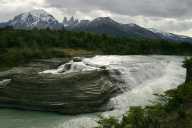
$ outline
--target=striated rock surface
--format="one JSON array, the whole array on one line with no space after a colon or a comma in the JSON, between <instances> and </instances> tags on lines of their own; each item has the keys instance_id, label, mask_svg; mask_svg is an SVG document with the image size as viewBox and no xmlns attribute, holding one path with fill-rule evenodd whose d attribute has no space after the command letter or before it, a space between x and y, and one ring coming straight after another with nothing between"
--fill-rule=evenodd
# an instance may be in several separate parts
<instances>
[{"instance_id":1,"label":"striated rock surface","mask_svg":"<svg viewBox=\"0 0 192 128\"><path fill-rule=\"evenodd\" d=\"M103 111L103 109L112 109L103 107L106 102L119 91L119 88L113 83L117 83L110 76L108 70L102 68L85 71L78 72L56 73L58 74L46 73L38 73L42 71L41 67L35 68L33 67L17 68L4 72L0 72L0 106L5 107L23 109L30 110L47 111L58 112L66 114L75 114L92 112Z\"/></svg>"}]
</instances>

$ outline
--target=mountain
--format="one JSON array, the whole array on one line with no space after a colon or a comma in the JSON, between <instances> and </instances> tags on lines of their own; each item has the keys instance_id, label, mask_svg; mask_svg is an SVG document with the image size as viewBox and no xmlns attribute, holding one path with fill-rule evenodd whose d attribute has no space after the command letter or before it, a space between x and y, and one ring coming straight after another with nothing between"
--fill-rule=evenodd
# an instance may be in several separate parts
<instances>
[{"instance_id":1,"label":"mountain","mask_svg":"<svg viewBox=\"0 0 192 128\"><path fill-rule=\"evenodd\" d=\"M69 18L69 19L65 17L62 23L60 23L50 14L43 10L39 9L37 10L33 10L29 12L23 13L17 16L16 16L11 20L5 23L0 23L0 28L3 28L7 26L12 27L16 29L31 29L33 28L44 29L48 28L53 29L62 29L64 28L71 31L77 31L94 32L100 34L106 34L118 37L140 38L157 39L161 39L170 41L181 42L185 42L192 43L192 38L186 36L182 36L170 33L168 33L153 29L148 29L135 24L123 24L115 21L109 17L99 17L91 21L87 20L80 20L76 19L73 17Z\"/></svg>"},{"instance_id":2,"label":"mountain","mask_svg":"<svg viewBox=\"0 0 192 128\"><path fill-rule=\"evenodd\" d=\"M0 23L0 28L4 28L8 26L7 22L3 22L5 23Z\"/></svg>"},{"instance_id":3,"label":"mountain","mask_svg":"<svg viewBox=\"0 0 192 128\"><path fill-rule=\"evenodd\" d=\"M122 35L126 36L126 32L125 34L122 29L120 24L112 20L111 18L107 17L101 17L97 18L92 21L81 21L80 23L73 26L68 26L67 29L72 30L82 31L95 32L100 34L104 34L103 33L112 35L117 36L124 36Z\"/></svg>"},{"instance_id":4,"label":"mountain","mask_svg":"<svg viewBox=\"0 0 192 128\"><path fill-rule=\"evenodd\" d=\"M178 35L166 32L161 31L156 29L150 28L149 30L156 34L159 38L166 40L170 40L180 42L187 42L192 43L192 38L190 37L184 36L182 35Z\"/></svg>"},{"instance_id":5,"label":"mountain","mask_svg":"<svg viewBox=\"0 0 192 128\"><path fill-rule=\"evenodd\" d=\"M91 32L95 32L101 34L109 34L114 36L139 37L147 37L151 38L155 37L155 34L152 32L135 24L121 24L113 20L109 17L101 17L97 18L92 21L87 21L86 23L82 23L80 22L79 24L72 26L68 26L67 29L71 30L86 31Z\"/></svg>"},{"instance_id":6,"label":"mountain","mask_svg":"<svg viewBox=\"0 0 192 128\"><path fill-rule=\"evenodd\" d=\"M28 12L20 14L20 15L14 17L14 19L10 20L7 24L9 25L7 26L12 26L13 28L20 29L29 29L36 28L43 29L47 28L54 29L60 29L62 26L52 15L43 10L35 10Z\"/></svg>"},{"instance_id":7,"label":"mountain","mask_svg":"<svg viewBox=\"0 0 192 128\"><path fill-rule=\"evenodd\" d=\"M153 39L162 39L172 41L181 42L185 42L192 43L192 38L169 33L163 32L153 29L149 29L139 26L135 24L122 24L115 21L109 17L100 17L90 21L80 21L78 24L66 26L66 29L74 31L79 31L94 32L100 34L108 34L114 36L128 37L132 37L134 38L139 37Z\"/></svg>"},{"instance_id":8,"label":"mountain","mask_svg":"<svg viewBox=\"0 0 192 128\"><path fill-rule=\"evenodd\" d=\"M63 24L65 27L68 26L73 26L79 23L79 20L78 19L74 19L73 15L68 21L67 17L64 17Z\"/></svg>"}]
</instances>

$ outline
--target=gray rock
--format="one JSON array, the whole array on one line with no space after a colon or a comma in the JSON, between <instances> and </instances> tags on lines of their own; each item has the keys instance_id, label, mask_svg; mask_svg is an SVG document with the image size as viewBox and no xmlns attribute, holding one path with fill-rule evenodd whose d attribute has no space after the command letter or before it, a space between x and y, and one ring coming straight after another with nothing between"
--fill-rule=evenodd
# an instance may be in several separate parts
<instances>
[{"instance_id":1,"label":"gray rock","mask_svg":"<svg viewBox=\"0 0 192 128\"><path fill-rule=\"evenodd\" d=\"M11 84L11 79L5 79L1 81L0 82L0 88L5 88L10 82Z\"/></svg>"},{"instance_id":2,"label":"gray rock","mask_svg":"<svg viewBox=\"0 0 192 128\"><path fill-rule=\"evenodd\" d=\"M0 89L0 107L5 107L23 109L30 110L47 111L58 112L66 114L74 114L94 112L103 111L107 109L112 109L109 107L104 107L108 100L115 95L120 92L120 90L114 81L110 76L109 71L104 69L87 71L79 72L73 72L65 74L39 74L40 68L28 67L21 68L15 68L11 70L4 72L0 72L0 80L7 79L11 79L11 82L7 83L6 86L2 86Z\"/></svg>"},{"instance_id":3,"label":"gray rock","mask_svg":"<svg viewBox=\"0 0 192 128\"><path fill-rule=\"evenodd\" d=\"M73 60L75 62L81 62L82 60L82 58L80 57L74 57Z\"/></svg>"}]
</instances>

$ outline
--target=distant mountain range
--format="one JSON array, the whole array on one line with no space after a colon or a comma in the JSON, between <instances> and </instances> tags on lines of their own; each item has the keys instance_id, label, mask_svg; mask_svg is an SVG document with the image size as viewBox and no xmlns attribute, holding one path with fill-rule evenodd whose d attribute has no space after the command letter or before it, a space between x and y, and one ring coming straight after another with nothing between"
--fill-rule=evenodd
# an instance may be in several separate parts
<instances>
[{"instance_id":1,"label":"distant mountain range","mask_svg":"<svg viewBox=\"0 0 192 128\"><path fill-rule=\"evenodd\" d=\"M115 21L109 17L100 17L95 19L91 21L87 20L81 20L81 21L72 17L70 19L64 18L63 23L60 23L55 17L43 10L32 10L34 11L26 12L14 17L13 19L8 21L9 22L0 23L0 28L9 27L7 26L12 27L16 29L31 29L33 28L44 29L48 28L53 29L61 29L65 28L65 29L73 31L77 31L94 32L100 34L108 34L113 36L130 37L134 37L132 38L139 37L153 39L162 39L170 41L181 42L192 43L192 38L190 37L178 35L157 30L153 29L148 29L135 24L125 24L119 23Z\"/></svg>"}]
</instances>

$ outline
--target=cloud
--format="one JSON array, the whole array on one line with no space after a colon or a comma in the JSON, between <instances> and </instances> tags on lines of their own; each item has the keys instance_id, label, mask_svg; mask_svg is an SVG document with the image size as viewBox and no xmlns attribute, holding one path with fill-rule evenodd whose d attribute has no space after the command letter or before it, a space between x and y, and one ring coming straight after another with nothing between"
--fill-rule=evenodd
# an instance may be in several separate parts
<instances>
[{"instance_id":1,"label":"cloud","mask_svg":"<svg viewBox=\"0 0 192 128\"><path fill-rule=\"evenodd\" d=\"M0 21L5 21L14 17L14 16L26 11L30 11L30 10L39 8L44 9L55 16L55 17L60 20L61 22L64 16L70 17L68 16L74 16L80 19L92 19L98 17L110 16L117 21L125 23L135 23L144 27L150 28L154 28L159 29L165 31L183 34L186 34L192 36L192 0L150 0L0 0Z\"/></svg>"},{"instance_id":2,"label":"cloud","mask_svg":"<svg viewBox=\"0 0 192 128\"><path fill-rule=\"evenodd\" d=\"M170 18L154 17L137 16L133 16L119 15L114 15L114 19L115 19L120 22L129 23L135 23L140 25L144 27L151 28L152 26L157 29L162 30L170 31L173 32L186 31L191 29L192 27L192 19L180 19Z\"/></svg>"},{"instance_id":3,"label":"cloud","mask_svg":"<svg viewBox=\"0 0 192 128\"><path fill-rule=\"evenodd\" d=\"M186 32L188 36L191 32L191 37L192 35L191 31L192 25L192 1L190 0L160 0L162 1L156 0L72 0L68 1L60 0L46 0L48 6L50 7L54 7L58 9L65 9L63 15L65 15L69 14L77 17L82 18L92 19L99 16L109 16L120 22L127 23L135 23L148 28L154 28L159 29L163 31L185 34Z\"/></svg>"},{"instance_id":4,"label":"cloud","mask_svg":"<svg viewBox=\"0 0 192 128\"><path fill-rule=\"evenodd\" d=\"M45 0L0 0L0 21L6 21L21 13L34 9L41 8L46 5L46 4Z\"/></svg>"},{"instance_id":5,"label":"cloud","mask_svg":"<svg viewBox=\"0 0 192 128\"><path fill-rule=\"evenodd\" d=\"M123 15L138 16L138 15L149 16L178 18L183 17L192 17L192 10L191 5L192 7L192 1L190 0L160 0L162 1L156 0L72 0L68 1L58 0L46 0L49 5L52 6L59 8L63 8L76 9L83 11L84 10L107 10L113 12L111 13L115 13Z\"/></svg>"}]
</instances>

